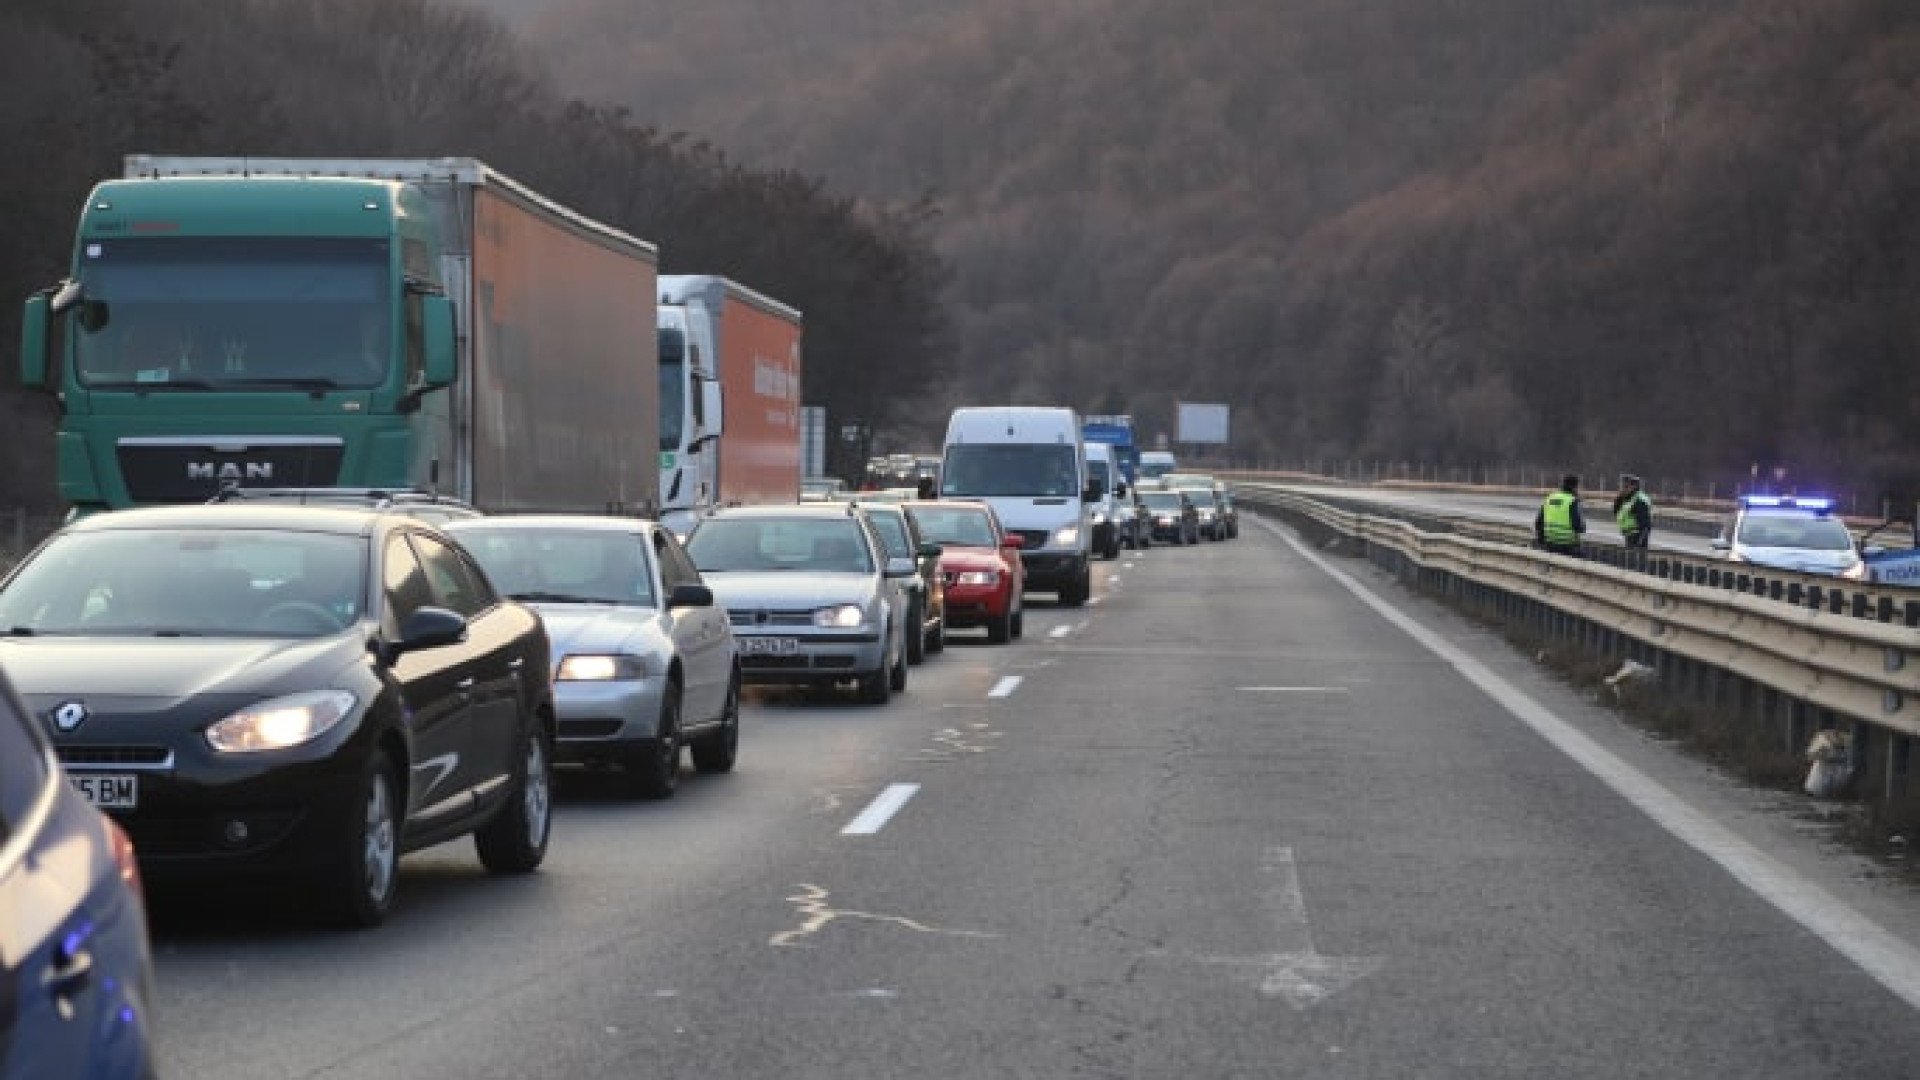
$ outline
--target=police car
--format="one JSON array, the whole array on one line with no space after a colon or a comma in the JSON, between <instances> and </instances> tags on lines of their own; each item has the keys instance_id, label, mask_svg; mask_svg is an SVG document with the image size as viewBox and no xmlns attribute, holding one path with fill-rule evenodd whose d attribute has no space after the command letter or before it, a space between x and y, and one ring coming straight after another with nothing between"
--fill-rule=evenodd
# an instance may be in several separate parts
<instances>
[{"instance_id":1,"label":"police car","mask_svg":"<svg viewBox=\"0 0 1920 1080\"><path fill-rule=\"evenodd\" d=\"M1731 561L1810 574L1825 574L1864 582L1869 572L1850 530L1835 513L1832 499L1789 496L1743 495L1730 529L1711 543L1716 551L1724 552Z\"/></svg>"}]
</instances>

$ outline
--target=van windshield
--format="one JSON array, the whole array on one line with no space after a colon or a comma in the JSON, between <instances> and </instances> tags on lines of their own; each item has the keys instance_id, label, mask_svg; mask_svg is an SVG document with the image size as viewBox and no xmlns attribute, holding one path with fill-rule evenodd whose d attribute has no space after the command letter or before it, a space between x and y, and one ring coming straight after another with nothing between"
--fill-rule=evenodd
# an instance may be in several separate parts
<instances>
[{"instance_id":1,"label":"van windshield","mask_svg":"<svg viewBox=\"0 0 1920 1080\"><path fill-rule=\"evenodd\" d=\"M940 492L944 496L967 497L1077 497L1080 491L1077 454L1072 444L992 444L956 444L948 448L942 468Z\"/></svg>"}]
</instances>

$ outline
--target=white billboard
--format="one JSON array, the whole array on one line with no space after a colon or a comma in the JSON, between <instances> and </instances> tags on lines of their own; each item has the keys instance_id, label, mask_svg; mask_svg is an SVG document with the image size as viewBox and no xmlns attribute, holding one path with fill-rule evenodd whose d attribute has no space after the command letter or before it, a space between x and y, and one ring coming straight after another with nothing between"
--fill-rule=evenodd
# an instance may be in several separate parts
<instances>
[{"instance_id":1,"label":"white billboard","mask_svg":"<svg viewBox=\"0 0 1920 1080\"><path fill-rule=\"evenodd\" d=\"M1201 443L1224 444L1228 442L1229 419L1229 406L1225 404L1210 404L1177 402L1176 407L1176 428L1175 441L1181 443Z\"/></svg>"}]
</instances>

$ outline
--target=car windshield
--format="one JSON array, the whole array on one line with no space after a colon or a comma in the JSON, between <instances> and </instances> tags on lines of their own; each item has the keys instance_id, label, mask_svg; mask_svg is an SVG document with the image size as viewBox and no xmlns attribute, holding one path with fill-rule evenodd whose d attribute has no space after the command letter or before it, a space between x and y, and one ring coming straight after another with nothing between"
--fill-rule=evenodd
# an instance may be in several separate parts
<instances>
[{"instance_id":1,"label":"car windshield","mask_svg":"<svg viewBox=\"0 0 1920 1080\"><path fill-rule=\"evenodd\" d=\"M1100 459L1088 458L1087 466L1090 479L1098 482L1102 491L1111 491L1109 462Z\"/></svg>"},{"instance_id":2,"label":"car windshield","mask_svg":"<svg viewBox=\"0 0 1920 1080\"><path fill-rule=\"evenodd\" d=\"M952 496L998 497L1075 497L1080 489L1075 448L1067 444L982 444L957 444L949 448L941 473L940 494Z\"/></svg>"},{"instance_id":3,"label":"car windshield","mask_svg":"<svg viewBox=\"0 0 1920 1080\"><path fill-rule=\"evenodd\" d=\"M1177 492L1150 491L1142 494L1142 502L1151 509L1160 509L1179 510L1182 505L1182 496Z\"/></svg>"},{"instance_id":4,"label":"car windshield","mask_svg":"<svg viewBox=\"0 0 1920 1080\"><path fill-rule=\"evenodd\" d=\"M826 518L716 517L699 524L685 546L698 569L704 573L787 571L841 573L874 573L874 564L858 523L851 518Z\"/></svg>"},{"instance_id":5,"label":"car windshield","mask_svg":"<svg viewBox=\"0 0 1920 1080\"><path fill-rule=\"evenodd\" d=\"M89 241L79 271L86 295L76 342L77 374L93 387L171 390L368 388L384 382L397 344L389 296L389 245L385 240L145 237Z\"/></svg>"},{"instance_id":6,"label":"car windshield","mask_svg":"<svg viewBox=\"0 0 1920 1080\"><path fill-rule=\"evenodd\" d=\"M366 541L360 537L288 530L208 529L125 529L65 534L44 545L0 592L0 631L18 635L308 637L338 632L363 617L367 569Z\"/></svg>"},{"instance_id":7,"label":"car windshield","mask_svg":"<svg viewBox=\"0 0 1920 1080\"><path fill-rule=\"evenodd\" d=\"M889 557L912 557L915 553L903 518L900 514L889 512L869 513L869 519L885 545Z\"/></svg>"},{"instance_id":8,"label":"car windshield","mask_svg":"<svg viewBox=\"0 0 1920 1080\"><path fill-rule=\"evenodd\" d=\"M449 529L474 557L496 588L511 597L534 602L611 604L652 607L657 603L644 536L627 530L512 527L477 523L455 525Z\"/></svg>"},{"instance_id":9,"label":"car windshield","mask_svg":"<svg viewBox=\"0 0 1920 1080\"><path fill-rule=\"evenodd\" d=\"M1742 520L1736 537L1741 544L1756 547L1776 547L1826 551L1846 551L1852 548L1851 535L1840 521L1832 518L1775 514L1748 514Z\"/></svg>"},{"instance_id":10,"label":"car windshield","mask_svg":"<svg viewBox=\"0 0 1920 1080\"><path fill-rule=\"evenodd\" d=\"M915 508L910 511L927 541L943 545L989 547L996 546L992 528L985 511L964 509Z\"/></svg>"}]
</instances>

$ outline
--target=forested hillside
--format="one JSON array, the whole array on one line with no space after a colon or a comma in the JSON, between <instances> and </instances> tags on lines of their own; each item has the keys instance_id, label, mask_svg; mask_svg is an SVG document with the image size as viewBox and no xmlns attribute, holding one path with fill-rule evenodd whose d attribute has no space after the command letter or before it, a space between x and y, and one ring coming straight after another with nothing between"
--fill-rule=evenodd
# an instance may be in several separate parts
<instances>
[{"instance_id":1,"label":"forested hillside","mask_svg":"<svg viewBox=\"0 0 1920 1080\"><path fill-rule=\"evenodd\" d=\"M961 361L950 399L1064 400L1090 409L1128 408L1163 428L1172 399L1233 401L1237 447L1247 454L1596 463L1714 479L1783 460L1802 478L1914 491L1916 316L1920 134L1920 7L1904 0L1236 0L1189 6L1134 0L877 0L850 8L836 1L546 0L519 25L569 83L630 104L650 122L718 139L752 161L789 162L883 197L937 196L939 249L951 262Z\"/></svg>"},{"instance_id":2,"label":"forested hillside","mask_svg":"<svg viewBox=\"0 0 1920 1080\"><path fill-rule=\"evenodd\" d=\"M842 196L800 171L746 169L715 149L662 134L626 110L570 100L546 75L542 64L495 18L441 0L12 0L0 10L0 146L0 195L8 209L0 224L0 340L16 341L19 300L63 275L79 208L91 183L118 174L125 152L330 156L476 156L576 208L660 244L662 271L728 273L802 310L806 317L806 398L834 404L840 415L882 418L926 378L940 376L950 351L939 296L944 274L926 241L926 209ZM0 369L0 418L9 428L0 507L53 503L53 400L19 389L12 347ZM898 362L874 367L876 355Z\"/></svg>"}]
</instances>

